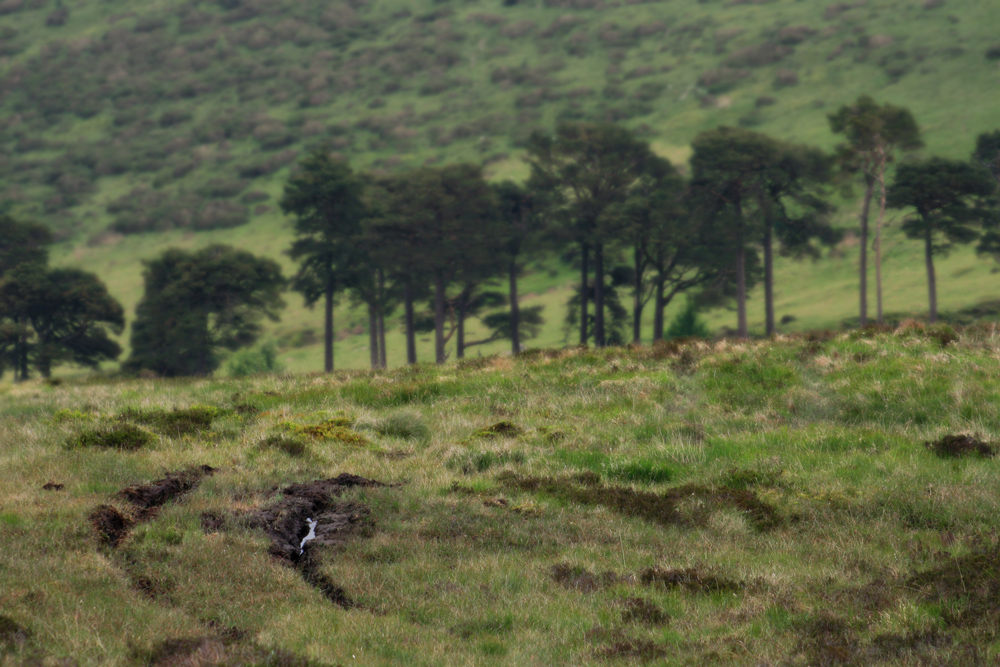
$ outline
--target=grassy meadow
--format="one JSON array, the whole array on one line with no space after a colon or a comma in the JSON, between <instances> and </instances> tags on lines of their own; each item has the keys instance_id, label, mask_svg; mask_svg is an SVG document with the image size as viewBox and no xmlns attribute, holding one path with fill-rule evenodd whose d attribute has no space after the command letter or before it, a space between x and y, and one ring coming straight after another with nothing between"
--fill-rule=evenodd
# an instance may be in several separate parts
<instances>
[{"instance_id":1,"label":"grassy meadow","mask_svg":"<svg viewBox=\"0 0 1000 667\"><path fill-rule=\"evenodd\" d=\"M72 379L54 383L27 382L0 392L0 664L161 665L812 665L984 665L1000 659L999 471L992 453L1000 432L1000 332L985 323L960 331L909 322L897 329L785 335L769 341L689 341L635 349L569 349L483 357L456 364L318 375L273 375L243 379L141 380ZM316 540L298 556L307 511L317 513Z\"/></svg>"}]
</instances>

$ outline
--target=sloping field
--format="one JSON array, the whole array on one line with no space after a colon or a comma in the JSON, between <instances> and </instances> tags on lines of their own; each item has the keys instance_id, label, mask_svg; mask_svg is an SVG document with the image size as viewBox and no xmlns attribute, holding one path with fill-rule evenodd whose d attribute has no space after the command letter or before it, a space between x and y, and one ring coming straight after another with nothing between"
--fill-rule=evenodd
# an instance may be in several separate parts
<instances>
[{"instance_id":1,"label":"sloping field","mask_svg":"<svg viewBox=\"0 0 1000 667\"><path fill-rule=\"evenodd\" d=\"M893 332L788 337L770 342L662 345L654 349L544 352L444 366L318 376L272 376L242 380L27 383L5 392L0 409L0 658L7 664L191 665L591 665L983 665L998 660L1000 631L996 438L1000 432L1000 387L995 370L1000 338L990 325L962 332L908 326Z\"/></svg>"}]
</instances>

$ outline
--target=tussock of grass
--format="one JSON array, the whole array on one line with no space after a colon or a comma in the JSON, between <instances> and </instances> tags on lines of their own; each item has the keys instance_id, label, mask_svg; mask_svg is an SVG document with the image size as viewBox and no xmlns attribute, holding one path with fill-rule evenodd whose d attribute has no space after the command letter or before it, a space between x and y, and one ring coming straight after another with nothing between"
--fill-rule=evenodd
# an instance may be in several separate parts
<instances>
[{"instance_id":1,"label":"tussock of grass","mask_svg":"<svg viewBox=\"0 0 1000 667\"><path fill-rule=\"evenodd\" d=\"M70 447L112 449L124 451L134 451L144 448L153 441L153 436L147 431L130 423L110 423L95 428L85 429L69 441Z\"/></svg>"}]
</instances>

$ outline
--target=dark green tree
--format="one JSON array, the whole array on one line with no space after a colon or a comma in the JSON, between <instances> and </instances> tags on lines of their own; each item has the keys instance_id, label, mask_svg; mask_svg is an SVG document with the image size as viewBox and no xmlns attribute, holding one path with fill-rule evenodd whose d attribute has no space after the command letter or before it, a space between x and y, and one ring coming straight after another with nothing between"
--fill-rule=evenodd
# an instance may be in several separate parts
<instances>
[{"instance_id":1,"label":"dark green tree","mask_svg":"<svg viewBox=\"0 0 1000 667\"><path fill-rule=\"evenodd\" d=\"M546 218L542 215L537 196L526 187L508 180L494 185L500 212L500 218L503 223L503 250L507 265L509 317L502 327L492 327L496 332L509 331L512 353L516 354L522 350L522 318L518 290L518 278L528 262L537 257L549 247ZM531 317L532 323L523 323L535 332L541 321L540 307ZM494 314L493 321L499 323L500 319Z\"/></svg>"},{"instance_id":2,"label":"dark green tree","mask_svg":"<svg viewBox=\"0 0 1000 667\"><path fill-rule=\"evenodd\" d=\"M433 291L435 343L435 359L438 364L445 362L445 324L449 285L474 268L494 265L499 254L500 229L496 203L493 192L483 178L481 166L469 164L456 164L443 167L418 169L393 178L385 188L386 198L385 211L375 230L386 242L387 262L404 268L404 278L409 294L405 300L408 337L415 330L412 304L417 282L422 278L430 281Z\"/></svg>"},{"instance_id":3,"label":"dark green tree","mask_svg":"<svg viewBox=\"0 0 1000 667\"><path fill-rule=\"evenodd\" d=\"M266 317L276 322L284 305L280 294L285 284L278 263L228 246L216 244L194 252L170 248L154 259L145 261L144 296L138 305L131 338L132 353L125 366L130 371L148 369L164 376L207 375L217 368L220 362L219 349L234 350L251 345L257 340L261 331L260 320Z\"/></svg>"},{"instance_id":4,"label":"dark green tree","mask_svg":"<svg viewBox=\"0 0 1000 667\"><path fill-rule=\"evenodd\" d=\"M121 352L120 346L109 334L120 334L124 327L124 312L120 303L112 297L96 275L76 269L48 269L40 263L25 263L6 273L0 280L0 312L28 331L22 331L17 351L20 380L26 379L29 360L44 378L50 377L52 367L60 363L69 362L88 367L97 367L101 361L117 359Z\"/></svg>"},{"instance_id":5,"label":"dark green tree","mask_svg":"<svg viewBox=\"0 0 1000 667\"><path fill-rule=\"evenodd\" d=\"M869 96L861 96L854 104L843 106L828 117L833 133L844 135L846 142L838 147L837 155L843 174L852 177L861 174L865 187L860 218L860 326L867 324L867 254L870 206L876 184L880 193L880 205L875 234L877 321L882 323L881 244L881 230L886 204L886 189L885 176L888 165L894 162L896 151L913 151L923 146L918 126L911 112L904 108L887 104L880 106Z\"/></svg>"},{"instance_id":6,"label":"dark green tree","mask_svg":"<svg viewBox=\"0 0 1000 667\"><path fill-rule=\"evenodd\" d=\"M925 161L900 165L893 183L888 190L887 204L890 208L913 209L915 213L903 222L903 230L909 238L923 241L929 294L929 318L932 323L937 320L936 278L933 259L935 254L945 254L955 243L968 243L980 236L978 228L993 213L995 185L989 173L980 167L966 162L937 158L932 158Z\"/></svg>"},{"instance_id":7,"label":"dark green tree","mask_svg":"<svg viewBox=\"0 0 1000 667\"><path fill-rule=\"evenodd\" d=\"M1000 195L1000 130L994 130L994 131L982 134L978 136L975 150L973 156L973 160L984 167L989 170L997 184L997 194Z\"/></svg>"},{"instance_id":8,"label":"dark green tree","mask_svg":"<svg viewBox=\"0 0 1000 667\"><path fill-rule=\"evenodd\" d=\"M637 139L628 129L608 124L567 123L558 125L554 135L534 133L528 143L528 160L531 166L530 187L544 197L547 215L563 227L568 238L579 245L581 264L581 285L578 291L580 315L580 341L582 345L588 341L589 259L592 251L594 260L594 330L595 344L600 347L607 343L605 320L605 246L619 236L622 218L618 210L628 198L631 191L650 168L660 164L647 143Z\"/></svg>"},{"instance_id":9,"label":"dark green tree","mask_svg":"<svg viewBox=\"0 0 1000 667\"><path fill-rule=\"evenodd\" d=\"M333 158L327 149L318 149L304 159L285 186L280 205L284 214L295 216L294 229L296 238L288 252L290 258L300 261L300 267L291 282L292 288L302 294L307 305L311 307L322 298L324 305L324 371L330 373L334 368L333 344L334 338L333 312L337 293L351 286L362 266L358 246L362 231L362 222L368 213L363 200L364 185L346 163Z\"/></svg>"},{"instance_id":10,"label":"dark green tree","mask_svg":"<svg viewBox=\"0 0 1000 667\"><path fill-rule=\"evenodd\" d=\"M52 241L50 231L42 225L17 221L0 210L0 280L17 267L27 265L35 265L44 267L48 260L48 246ZM29 349L34 333L19 311L3 309L0 312L0 374L7 365L14 369L15 380L27 379L29 370Z\"/></svg>"}]
</instances>

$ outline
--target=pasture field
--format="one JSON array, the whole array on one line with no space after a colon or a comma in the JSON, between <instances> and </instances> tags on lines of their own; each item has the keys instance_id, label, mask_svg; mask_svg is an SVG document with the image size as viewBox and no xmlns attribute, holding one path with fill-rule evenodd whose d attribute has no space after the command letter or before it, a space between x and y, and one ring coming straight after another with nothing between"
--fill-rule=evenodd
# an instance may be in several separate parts
<instances>
[{"instance_id":1,"label":"pasture field","mask_svg":"<svg viewBox=\"0 0 1000 667\"><path fill-rule=\"evenodd\" d=\"M776 665L984 665L1000 659L1000 470L993 455L1000 432L1000 331L984 323L960 331L908 322L896 329L791 334L765 341L682 341L635 349L564 349L378 371L180 380L85 378L2 387L0 406L0 665Z\"/></svg>"}]
</instances>

